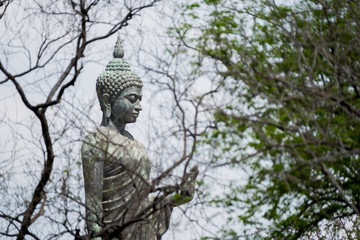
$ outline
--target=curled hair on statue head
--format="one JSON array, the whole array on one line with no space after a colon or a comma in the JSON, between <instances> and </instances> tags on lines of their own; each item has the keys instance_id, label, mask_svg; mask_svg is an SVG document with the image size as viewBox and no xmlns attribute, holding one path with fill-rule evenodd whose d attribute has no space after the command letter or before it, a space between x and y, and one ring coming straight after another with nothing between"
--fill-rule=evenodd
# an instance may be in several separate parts
<instances>
[{"instance_id":1,"label":"curled hair on statue head","mask_svg":"<svg viewBox=\"0 0 360 240\"><path fill-rule=\"evenodd\" d=\"M123 58L124 52L119 36L114 47L113 59L108 63L104 72L100 74L98 78L96 84L96 89L102 112L104 112L106 108L105 108L102 97L105 93L109 95L112 103L118 97L123 90L129 87L135 87L142 88L143 85L141 79L135 74L131 71L130 66Z\"/></svg>"}]
</instances>

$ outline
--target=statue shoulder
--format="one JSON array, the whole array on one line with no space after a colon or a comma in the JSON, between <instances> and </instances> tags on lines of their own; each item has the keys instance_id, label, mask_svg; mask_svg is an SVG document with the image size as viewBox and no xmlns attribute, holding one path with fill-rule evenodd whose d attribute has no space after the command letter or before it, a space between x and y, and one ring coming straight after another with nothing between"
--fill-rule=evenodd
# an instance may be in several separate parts
<instances>
[{"instance_id":1,"label":"statue shoulder","mask_svg":"<svg viewBox=\"0 0 360 240\"><path fill-rule=\"evenodd\" d=\"M81 151L82 153L90 150L96 146L97 140L97 131L93 131L95 132L90 133L83 139L82 144Z\"/></svg>"},{"instance_id":2,"label":"statue shoulder","mask_svg":"<svg viewBox=\"0 0 360 240\"><path fill-rule=\"evenodd\" d=\"M85 150L87 150L89 148L99 148L105 142L109 142L110 137L111 138L110 134L111 135L110 131L107 128L103 127L99 127L94 131L90 133L83 139L82 146L82 151Z\"/></svg>"},{"instance_id":3,"label":"statue shoulder","mask_svg":"<svg viewBox=\"0 0 360 240\"><path fill-rule=\"evenodd\" d=\"M83 162L91 162L94 160L101 158L105 149L107 148L106 144L106 140L105 134L107 134L99 129L96 129L96 130L90 133L84 138L82 142L81 153Z\"/></svg>"},{"instance_id":4,"label":"statue shoulder","mask_svg":"<svg viewBox=\"0 0 360 240\"><path fill-rule=\"evenodd\" d=\"M81 150L82 160L86 162L93 162L93 160L102 160L110 158L121 159L122 157L127 151L123 151L127 146L126 138L114 131L113 131L106 127L101 126L94 131L88 134L83 140Z\"/></svg>"}]
</instances>

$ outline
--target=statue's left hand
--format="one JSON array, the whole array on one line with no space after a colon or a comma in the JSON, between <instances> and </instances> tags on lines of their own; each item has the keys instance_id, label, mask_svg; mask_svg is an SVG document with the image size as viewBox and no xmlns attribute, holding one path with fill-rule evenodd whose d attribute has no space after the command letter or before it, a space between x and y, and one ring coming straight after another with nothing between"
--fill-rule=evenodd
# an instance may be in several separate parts
<instances>
[{"instance_id":1,"label":"statue's left hand","mask_svg":"<svg viewBox=\"0 0 360 240\"><path fill-rule=\"evenodd\" d=\"M180 193L176 193L170 197L171 201L171 202L174 206L178 206L187 203L191 201L194 195L195 189L195 180L199 173L197 166L194 166L189 172L185 173L182 179L180 186Z\"/></svg>"},{"instance_id":2,"label":"statue's left hand","mask_svg":"<svg viewBox=\"0 0 360 240\"><path fill-rule=\"evenodd\" d=\"M199 173L198 167L196 166L194 166L189 172L185 173L183 177L181 182L180 189L181 190L180 194L185 197L190 197L192 200L195 190L195 180Z\"/></svg>"}]
</instances>

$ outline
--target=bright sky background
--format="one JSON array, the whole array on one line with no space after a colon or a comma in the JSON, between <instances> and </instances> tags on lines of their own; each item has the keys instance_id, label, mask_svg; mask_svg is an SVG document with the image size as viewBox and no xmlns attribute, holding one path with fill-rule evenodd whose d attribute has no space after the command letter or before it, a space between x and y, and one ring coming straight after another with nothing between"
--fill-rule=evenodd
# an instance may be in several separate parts
<instances>
[{"instance_id":1,"label":"bright sky background","mask_svg":"<svg viewBox=\"0 0 360 240\"><path fill-rule=\"evenodd\" d=\"M166 95L158 94L154 96L155 87L149 84L151 76L146 75L142 67L138 66L136 53L140 48L149 53L160 53L165 50L166 44L163 37L168 26L172 26L171 17L178 17L171 7L163 8L160 1L157 7L145 10L140 15L135 17L129 22L129 26L120 31L120 35L124 44L125 58L130 64L134 72L140 76L144 82L144 95L142 103L143 110L136 124L130 125L128 129L134 137L143 143L149 150L152 146L149 138L154 132L151 123L151 118L159 121L164 113L156 106L169 104L166 100ZM10 82L0 86L0 119L4 118L9 124L0 123L0 150L4 149L10 151L16 146L19 152L25 155L32 151L32 146L26 145L26 141L14 142L13 132L21 132L25 138L31 139L29 121L33 116L24 106L18 95L14 90L14 86ZM113 47L117 36L113 36L91 47L92 55L88 59L80 76L75 86L69 89L69 94L64 96L67 101L74 101L85 104L96 98L95 85L97 76L104 70L106 65L112 58ZM163 240L190 239L198 239L201 235L209 233L189 222L182 214L183 207L174 210L171 229L164 235ZM211 231L224 224L225 213L219 213L210 208L205 209L205 213L209 216L217 213L212 223L201 217L203 209L198 207L191 210L189 217ZM213 179L212 183L239 180L239 172L227 170L208 172ZM35 166L25 157L23 161L18 160L11 163L14 169L24 169ZM101 113L99 105L96 99L94 109L89 117L98 125L101 120ZM202 82L194 85L193 93L200 93L210 88L210 83ZM16 71L16 67L22 68L26 62L21 55L11 61L18 62L10 70ZM142 63L148 65L155 64L143 54L139 56ZM168 18L159 18L159 11L168 12ZM221 192L221 185L213 185L213 192ZM34 104L42 93L32 94ZM27 179L17 177L19 184L26 183ZM0 41L5 38L0 25ZM16 9L10 9L10 14L17 15ZM80 144L75 142L74 149L79 148ZM0 161L0 167L10 167L3 165ZM73 93L75 98L69 98ZM12 25L16 28L16 21ZM0 80L3 78L0 72Z\"/></svg>"}]
</instances>

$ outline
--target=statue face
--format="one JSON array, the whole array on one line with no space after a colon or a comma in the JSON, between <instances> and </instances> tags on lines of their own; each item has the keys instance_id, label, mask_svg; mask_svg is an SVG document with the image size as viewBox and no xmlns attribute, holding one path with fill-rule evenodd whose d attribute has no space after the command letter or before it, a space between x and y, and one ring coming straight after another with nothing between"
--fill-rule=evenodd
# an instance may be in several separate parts
<instances>
[{"instance_id":1,"label":"statue face","mask_svg":"<svg viewBox=\"0 0 360 240\"><path fill-rule=\"evenodd\" d=\"M142 109L140 103L140 102L142 98L142 89L137 87L131 87L124 89L116 99L112 101L111 108L111 120L115 123L134 123L139 115L139 114Z\"/></svg>"}]
</instances>

